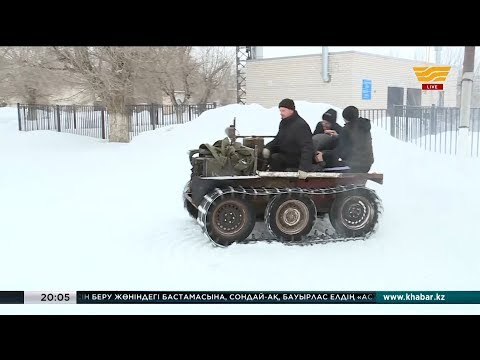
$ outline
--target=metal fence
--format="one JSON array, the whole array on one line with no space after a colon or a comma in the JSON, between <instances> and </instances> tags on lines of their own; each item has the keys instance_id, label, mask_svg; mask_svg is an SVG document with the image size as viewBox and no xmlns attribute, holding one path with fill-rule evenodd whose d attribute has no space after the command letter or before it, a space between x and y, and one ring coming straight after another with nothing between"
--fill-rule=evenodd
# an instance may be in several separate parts
<instances>
[{"instance_id":1,"label":"metal fence","mask_svg":"<svg viewBox=\"0 0 480 360\"><path fill-rule=\"evenodd\" d=\"M403 141L413 143L426 150L450 154L456 154L458 141L458 130L460 118L460 109L451 107L435 107L394 106L391 112L386 109L370 109L360 110L360 115L371 120L373 124L386 130L394 137ZM82 105L45 105L17 104L19 131L47 130L77 134L104 139L108 139L109 133L108 111L104 106ZM186 123L196 118L204 111L216 108L216 103L211 104L183 105L160 105L156 104L138 105L127 105L126 110L130 128L130 139L142 132L152 130L160 127ZM480 108L471 108L469 127L469 138L470 156L480 157Z\"/></svg>"},{"instance_id":2,"label":"metal fence","mask_svg":"<svg viewBox=\"0 0 480 360\"><path fill-rule=\"evenodd\" d=\"M20 131L47 130L70 133L105 139L109 138L109 130L108 111L106 107L95 105L47 105L17 104L18 114L18 126ZM152 130L160 127L186 123L196 118L204 111L216 108L216 103L211 104L183 105L160 105L156 104L140 105L126 105L126 111L130 128L130 139L142 132Z\"/></svg>"},{"instance_id":3,"label":"metal fence","mask_svg":"<svg viewBox=\"0 0 480 360\"><path fill-rule=\"evenodd\" d=\"M400 106L394 106L392 112L385 109L372 109L360 110L360 116L368 118L376 125L388 131L391 136L403 141L415 144L423 149L452 155L457 153L458 137L458 131L460 120L460 109L453 107L438 107L434 106L428 107ZM476 157L480 157L480 108L471 108L469 126L469 141L470 155Z\"/></svg>"}]
</instances>

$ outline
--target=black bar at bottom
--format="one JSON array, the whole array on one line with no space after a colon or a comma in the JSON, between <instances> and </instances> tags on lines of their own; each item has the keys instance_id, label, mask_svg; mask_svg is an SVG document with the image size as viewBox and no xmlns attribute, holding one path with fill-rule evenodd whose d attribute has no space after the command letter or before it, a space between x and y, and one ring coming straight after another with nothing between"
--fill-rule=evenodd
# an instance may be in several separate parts
<instances>
[{"instance_id":1,"label":"black bar at bottom","mask_svg":"<svg viewBox=\"0 0 480 360\"><path fill-rule=\"evenodd\" d=\"M24 304L24 291L0 291L0 304Z\"/></svg>"}]
</instances>

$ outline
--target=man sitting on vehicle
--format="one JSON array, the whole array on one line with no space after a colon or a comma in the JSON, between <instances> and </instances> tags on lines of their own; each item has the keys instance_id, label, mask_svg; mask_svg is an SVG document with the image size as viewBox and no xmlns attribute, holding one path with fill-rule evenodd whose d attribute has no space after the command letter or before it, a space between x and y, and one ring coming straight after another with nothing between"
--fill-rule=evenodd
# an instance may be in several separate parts
<instances>
[{"instance_id":1,"label":"man sitting on vehicle","mask_svg":"<svg viewBox=\"0 0 480 360\"><path fill-rule=\"evenodd\" d=\"M366 173L369 171L374 161L371 131L371 125L370 120L360 117L358 109L354 106L348 106L343 111L342 115L346 124L342 132L339 136L337 146L332 150L318 151L315 155L315 162L320 165L328 168L332 167L345 166L349 166L349 172Z\"/></svg>"},{"instance_id":2,"label":"man sitting on vehicle","mask_svg":"<svg viewBox=\"0 0 480 360\"><path fill-rule=\"evenodd\" d=\"M322 116L322 120L318 122L318 123L313 134L314 150L321 150L332 149L335 147L338 137L341 133L343 129L341 125L336 122L337 116L337 112L333 109L329 108Z\"/></svg>"},{"instance_id":3,"label":"man sitting on vehicle","mask_svg":"<svg viewBox=\"0 0 480 360\"><path fill-rule=\"evenodd\" d=\"M298 113L295 109L294 101L290 99L284 99L279 104L279 108L281 119L278 132L274 139L265 145L262 154L265 159L269 159L270 171L284 171L288 168L298 169L300 179L305 179L312 166L312 157L313 149L311 128L308 124Z\"/></svg>"}]
</instances>

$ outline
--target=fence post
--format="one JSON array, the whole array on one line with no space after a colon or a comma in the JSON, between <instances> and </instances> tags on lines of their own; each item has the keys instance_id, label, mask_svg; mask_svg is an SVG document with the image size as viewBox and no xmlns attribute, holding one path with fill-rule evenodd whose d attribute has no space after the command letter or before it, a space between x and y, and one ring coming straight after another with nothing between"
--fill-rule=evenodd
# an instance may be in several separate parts
<instances>
[{"instance_id":1,"label":"fence post","mask_svg":"<svg viewBox=\"0 0 480 360\"><path fill-rule=\"evenodd\" d=\"M47 129L50 130L51 130L52 124L51 126L50 115L51 111L50 110L50 106L46 106L47 110L46 112L47 116ZM54 117L55 119L55 116Z\"/></svg>"},{"instance_id":2,"label":"fence post","mask_svg":"<svg viewBox=\"0 0 480 360\"><path fill-rule=\"evenodd\" d=\"M150 112L150 122L153 129L154 131L156 128L156 123L155 114L156 114L154 110L154 105L153 103L149 106L151 107Z\"/></svg>"},{"instance_id":3,"label":"fence post","mask_svg":"<svg viewBox=\"0 0 480 360\"><path fill-rule=\"evenodd\" d=\"M471 136L472 140L473 141L473 137L475 132L474 129L474 125L476 121L477 124L477 132L476 130L477 138L476 142L477 146L476 154L477 158L479 156L480 136L480 109L476 108L478 109L472 109L472 116L473 114L472 121L472 129ZM472 151L473 151L473 142L472 141Z\"/></svg>"},{"instance_id":4,"label":"fence post","mask_svg":"<svg viewBox=\"0 0 480 360\"><path fill-rule=\"evenodd\" d=\"M390 116L390 135L393 137L395 137L395 132L396 114L396 109L394 104L391 109L392 109Z\"/></svg>"},{"instance_id":5,"label":"fence post","mask_svg":"<svg viewBox=\"0 0 480 360\"><path fill-rule=\"evenodd\" d=\"M61 132L61 127L60 114L60 110L59 105L56 105L57 124L57 131L60 132Z\"/></svg>"},{"instance_id":6,"label":"fence post","mask_svg":"<svg viewBox=\"0 0 480 360\"><path fill-rule=\"evenodd\" d=\"M102 135L102 139L106 139L105 122L105 107L102 107L101 113L101 117Z\"/></svg>"},{"instance_id":7,"label":"fence post","mask_svg":"<svg viewBox=\"0 0 480 360\"><path fill-rule=\"evenodd\" d=\"M420 138L422 138L428 134L429 130L428 123L424 121L423 116L423 112L424 111L420 110L420 134ZM425 144L425 148L426 150L426 146ZM425 143L426 145L426 140Z\"/></svg>"},{"instance_id":8,"label":"fence post","mask_svg":"<svg viewBox=\"0 0 480 360\"><path fill-rule=\"evenodd\" d=\"M435 134L437 133L436 128L437 130L437 121L435 104L432 104L430 111L430 125L431 131L430 129L430 134Z\"/></svg>"},{"instance_id":9,"label":"fence post","mask_svg":"<svg viewBox=\"0 0 480 360\"><path fill-rule=\"evenodd\" d=\"M21 122L21 118L20 105L21 104L17 103L18 120L18 122L19 131L22 131Z\"/></svg>"},{"instance_id":10,"label":"fence post","mask_svg":"<svg viewBox=\"0 0 480 360\"><path fill-rule=\"evenodd\" d=\"M73 117L74 129L76 129L77 128L76 123L76 105L73 105Z\"/></svg>"},{"instance_id":11,"label":"fence post","mask_svg":"<svg viewBox=\"0 0 480 360\"><path fill-rule=\"evenodd\" d=\"M409 116L410 112L408 110L408 104L405 109L405 141L409 142L410 140L409 135Z\"/></svg>"}]
</instances>

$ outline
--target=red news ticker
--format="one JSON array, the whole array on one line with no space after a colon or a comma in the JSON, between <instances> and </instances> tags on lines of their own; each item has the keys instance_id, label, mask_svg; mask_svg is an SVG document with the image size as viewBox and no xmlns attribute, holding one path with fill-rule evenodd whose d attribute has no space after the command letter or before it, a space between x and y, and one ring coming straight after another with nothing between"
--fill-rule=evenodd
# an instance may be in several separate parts
<instances>
[{"instance_id":1,"label":"red news ticker","mask_svg":"<svg viewBox=\"0 0 480 360\"><path fill-rule=\"evenodd\" d=\"M443 84L422 84L422 90L443 90Z\"/></svg>"}]
</instances>

